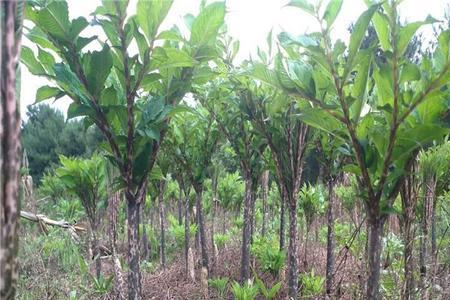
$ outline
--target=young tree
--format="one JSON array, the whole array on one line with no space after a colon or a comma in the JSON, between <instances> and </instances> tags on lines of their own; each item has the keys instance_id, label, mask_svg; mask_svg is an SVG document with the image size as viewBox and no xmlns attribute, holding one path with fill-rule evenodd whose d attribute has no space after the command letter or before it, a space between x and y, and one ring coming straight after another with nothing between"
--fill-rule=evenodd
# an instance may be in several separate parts
<instances>
[{"instance_id":1,"label":"young tree","mask_svg":"<svg viewBox=\"0 0 450 300\"><path fill-rule=\"evenodd\" d=\"M189 38L183 37L178 28L160 32L159 27L168 14L172 1L137 1L136 16L127 16L128 1L103 1L103 5L96 9L93 24L100 25L106 37L104 40L94 35L82 37L83 30L90 24L84 17L69 20L67 2L55 1L40 6L34 1L27 8L27 18L35 24L25 35L39 47L37 59L30 48L23 47L22 61L34 75L45 76L57 86L44 86L39 89L36 96L37 101L67 95L72 101L68 111L68 117L83 116L87 125L95 124L108 142L108 156L120 171L119 182L124 189L128 213L128 261L129 265L128 280L129 299L140 299L141 291L139 263L139 208L143 197L149 172L155 163L157 153L167 130L171 114L175 113L174 108L190 89L190 85L198 70L207 68L206 62L215 56L215 42L218 29L223 24L225 5L221 2L213 3L203 8L200 13L189 25L191 34ZM84 51L85 47L95 41L102 48L98 51ZM130 43L136 42L138 53L131 54Z\"/></svg>"},{"instance_id":2,"label":"young tree","mask_svg":"<svg viewBox=\"0 0 450 300\"><path fill-rule=\"evenodd\" d=\"M20 78L17 78L17 62L20 55L24 1L14 1L10 0L0 2L0 32L1 36L0 55L1 68L0 91L1 96L0 115L0 221L0 299L14 299L18 274L18 266L16 258L18 247L17 221L19 214L20 152L20 118L18 101L19 97L17 89L20 85Z\"/></svg>"},{"instance_id":3,"label":"young tree","mask_svg":"<svg viewBox=\"0 0 450 300\"><path fill-rule=\"evenodd\" d=\"M439 115L445 108L441 88L447 84L450 75L449 44L450 31L442 32L436 49L430 58L423 59L420 64L412 64L404 55L407 46L419 27L434 21L433 19L404 25L399 24L397 9L399 1L394 0L372 5L356 21L347 47L340 39L333 43L330 37L332 25L339 13L342 0L330 0L322 15L320 7L312 5L305 1L291 1L290 5L300 8L318 20L320 32L296 37L283 33L278 37L286 52L284 61L273 71L261 68L253 71L254 76L302 101L311 103L315 107L302 113L302 121L344 140L349 146L350 157L354 162L345 168L359 175L369 221L369 274L367 282L367 299L379 299L381 236L388 212L403 182L408 153L433 140L441 138L448 131L433 120L429 115ZM379 40L364 49L360 48L368 26L372 20ZM379 50L386 54L382 57L375 55ZM341 132L334 129L344 126Z\"/></svg>"},{"instance_id":4,"label":"young tree","mask_svg":"<svg viewBox=\"0 0 450 300\"><path fill-rule=\"evenodd\" d=\"M99 203L105 197L105 164L102 157L95 155L90 159L70 158L60 155L60 161L62 166L55 170L56 175L60 178L65 186L67 191L73 193L79 198L88 218L92 236L91 245L94 260L95 260L97 278L101 277L101 261L99 257L98 231L99 223L98 209Z\"/></svg>"}]
</instances>

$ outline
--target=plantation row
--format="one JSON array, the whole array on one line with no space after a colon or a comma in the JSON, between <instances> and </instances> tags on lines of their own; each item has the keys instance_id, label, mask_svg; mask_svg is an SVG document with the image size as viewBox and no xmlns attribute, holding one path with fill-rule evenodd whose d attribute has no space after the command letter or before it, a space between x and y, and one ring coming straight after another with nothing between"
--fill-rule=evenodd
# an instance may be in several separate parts
<instances>
[{"instance_id":1,"label":"plantation row","mask_svg":"<svg viewBox=\"0 0 450 300\"><path fill-rule=\"evenodd\" d=\"M67 1L2 1L2 47L6 54L2 58L2 140L1 299L48 297L136 299L235 298L365 298L435 299L448 297L449 276L448 221L450 146L448 140L449 126L450 31L447 23L429 17L422 22L404 23L399 20L398 0L379 2L367 0L367 10L353 23L348 43L332 38L332 27L341 10L343 0L318 1L292 0L288 5L298 10L299 18L307 14L315 18L319 31L297 36L282 31L276 36L269 32L264 50L258 48L257 57L240 63L235 60L240 45L227 34L225 23L226 7L225 2L201 3L198 15L185 15L183 27L161 28L173 4L170 0L137 1L136 15L128 15L128 1L104 1L89 17L69 18ZM53 124L62 117L46 105L29 109L29 120L20 128L16 105L16 86L28 84L15 77L19 52L21 65L34 75L48 79L49 84L37 90L36 103L49 99L70 98L67 118L76 120L61 125L61 135ZM433 25L435 34L426 50L417 31L424 25ZM27 39L34 47L20 46L21 39ZM19 216L23 217L20 230L17 225Z\"/></svg>"}]
</instances>

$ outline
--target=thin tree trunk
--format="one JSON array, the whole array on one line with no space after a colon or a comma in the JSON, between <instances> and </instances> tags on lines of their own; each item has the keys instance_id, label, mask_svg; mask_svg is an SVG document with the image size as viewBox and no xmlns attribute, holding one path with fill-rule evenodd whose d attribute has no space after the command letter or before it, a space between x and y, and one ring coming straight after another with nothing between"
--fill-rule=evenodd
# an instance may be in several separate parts
<instances>
[{"instance_id":1,"label":"thin tree trunk","mask_svg":"<svg viewBox=\"0 0 450 300\"><path fill-rule=\"evenodd\" d=\"M280 220L279 239L279 244L281 252L285 247L285 205L285 202L284 197L282 196L280 200L281 200L280 206ZM281 194L283 194L283 191L281 191Z\"/></svg>"},{"instance_id":2,"label":"thin tree trunk","mask_svg":"<svg viewBox=\"0 0 450 300\"><path fill-rule=\"evenodd\" d=\"M242 283L246 282L249 278L249 271L250 249L250 242L251 226L252 216L251 218L252 210L251 206L252 202L252 181L251 176L247 175L245 179L245 187L244 210L243 222L242 235L241 262L241 281Z\"/></svg>"},{"instance_id":3,"label":"thin tree trunk","mask_svg":"<svg viewBox=\"0 0 450 300\"><path fill-rule=\"evenodd\" d=\"M289 199L289 234L288 257L288 282L289 296L293 299L297 299L298 285L298 253L297 230L297 203L296 198L292 199ZM284 200L287 202L288 198Z\"/></svg>"},{"instance_id":4,"label":"thin tree trunk","mask_svg":"<svg viewBox=\"0 0 450 300\"><path fill-rule=\"evenodd\" d=\"M380 266L381 246L382 248L381 242L384 220L378 214L378 209L372 209L373 212L369 215L369 225L368 248L368 271L367 292L366 299L377 300L380 298L379 290L380 272Z\"/></svg>"},{"instance_id":5,"label":"thin tree trunk","mask_svg":"<svg viewBox=\"0 0 450 300\"><path fill-rule=\"evenodd\" d=\"M128 300L137 300L141 299L141 278L139 260L140 256L139 241L139 214L140 200L132 196L130 192L127 192L126 195L127 200L128 228L128 263L129 267L128 274Z\"/></svg>"},{"instance_id":6,"label":"thin tree trunk","mask_svg":"<svg viewBox=\"0 0 450 300\"><path fill-rule=\"evenodd\" d=\"M118 211L120 204L120 192L115 192L117 193L112 194L109 200L108 210L109 218L109 239L112 256L114 262L118 261L117 252L117 235ZM124 280L123 279L122 272L120 268L120 264L114 263L114 279L115 283L114 286L115 298L120 300L125 299L124 291L126 289Z\"/></svg>"},{"instance_id":7,"label":"thin tree trunk","mask_svg":"<svg viewBox=\"0 0 450 300\"><path fill-rule=\"evenodd\" d=\"M262 206L263 210L262 221L262 229L261 233L262 237L265 237L266 233L266 224L268 217L267 201L268 197L268 193L269 187L268 188L269 178L269 170L265 170L267 171L264 171L262 177L261 176L262 192Z\"/></svg>"},{"instance_id":8,"label":"thin tree trunk","mask_svg":"<svg viewBox=\"0 0 450 300\"><path fill-rule=\"evenodd\" d=\"M178 204L178 222L180 226L181 226L183 222L182 220L183 216L182 209L183 204L182 203L182 190L180 187L179 191Z\"/></svg>"},{"instance_id":9,"label":"thin tree trunk","mask_svg":"<svg viewBox=\"0 0 450 300\"><path fill-rule=\"evenodd\" d=\"M249 217L250 217L250 245L253 244L254 235L256 224L256 217L255 213L256 207L256 201L257 195L255 189L254 191L255 186L252 182L252 186L251 205L251 213Z\"/></svg>"},{"instance_id":10,"label":"thin tree trunk","mask_svg":"<svg viewBox=\"0 0 450 300\"><path fill-rule=\"evenodd\" d=\"M20 50L20 44L21 32L16 35L15 28L22 24L16 24L17 16L22 16L23 2L15 1L0 1L0 32L1 38L0 53L1 75L0 79L1 83L0 94L1 94L0 113L0 233L0 298L9 300L15 297L18 274L17 252L18 248L18 221L20 210L19 188L20 176L19 172L20 166L20 121L18 97L16 90L16 77L17 63Z\"/></svg>"},{"instance_id":11,"label":"thin tree trunk","mask_svg":"<svg viewBox=\"0 0 450 300\"><path fill-rule=\"evenodd\" d=\"M159 210L160 232L160 260L163 270L167 269L166 268L165 244L165 211L163 195L164 193L165 184L162 180L158 185L158 198Z\"/></svg>"},{"instance_id":12,"label":"thin tree trunk","mask_svg":"<svg viewBox=\"0 0 450 300\"><path fill-rule=\"evenodd\" d=\"M207 245L205 227L202 209L202 195L203 189L204 188L200 187L196 189L196 202L198 219L198 223L200 235L200 242L202 258L202 267L206 268L206 269L209 274L209 263L207 249Z\"/></svg>"},{"instance_id":13,"label":"thin tree trunk","mask_svg":"<svg viewBox=\"0 0 450 300\"><path fill-rule=\"evenodd\" d=\"M193 253L190 247L190 203L189 194L185 189L184 193L185 199L185 260L186 274L186 278L189 279L193 280L195 278L192 278L191 274L191 270L194 267L190 265L189 252Z\"/></svg>"},{"instance_id":14,"label":"thin tree trunk","mask_svg":"<svg viewBox=\"0 0 450 300\"><path fill-rule=\"evenodd\" d=\"M328 200L327 223L327 250L326 273L326 294L331 297L332 291L333 282L334 262L334 214L333 210L334 202L334 182L332 177L330 176L328 183Z\"/></svg>"}]
</instances>

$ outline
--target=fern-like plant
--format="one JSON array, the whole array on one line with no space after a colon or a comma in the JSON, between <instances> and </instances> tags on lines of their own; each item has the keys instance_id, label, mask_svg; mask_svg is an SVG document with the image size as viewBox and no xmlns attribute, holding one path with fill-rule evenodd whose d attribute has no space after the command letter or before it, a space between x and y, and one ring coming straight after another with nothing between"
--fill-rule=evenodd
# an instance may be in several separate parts
<instances>
[{"instance_id":1,"label":"fern-like plant","mask_svg":"<svg viewBox=\"0 0 450 300\"><path fill-rule=\"evenodd\" d=\"M216 290L218 295L220 299L225 299L226 291L227 293L228 281L229 281L228 278L224 277L223 278L219 278L209 279L208 282L211 287Z\"/></svg>"},{"instance_id":2,"label":"fern-like plant","mask_svg":"<svg viewBox=\"0 0 450 300\"><path fill-rule=\"evenodd\" d=\"M255 280L258 287L260 291L263 295L266 300L269 300L274 299L274 298L279 291L281 287L281 282L279 282L274 285L270 288L267 288L262 280L255 276Z\"/></svg>"},{"instance_id":3,"label":"fern-like plant","mask_svg":"<svg viewBox=\"0 0 450 300\"><path fill-rule=\"evenodd\" d=\"M258 294L258 287L247 283L241 286L238 282L235 281L232 285L232 292L235 300L251 300L255 299Z\"/></svg>"}]
</instances>

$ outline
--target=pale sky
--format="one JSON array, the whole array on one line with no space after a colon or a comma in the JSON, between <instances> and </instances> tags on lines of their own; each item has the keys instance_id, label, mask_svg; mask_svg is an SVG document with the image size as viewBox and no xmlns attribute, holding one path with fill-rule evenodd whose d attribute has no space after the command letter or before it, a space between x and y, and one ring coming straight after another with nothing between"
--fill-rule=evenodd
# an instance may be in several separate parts
<instances>
[{"instance_id":1,"label":"pale sky","mask_svg":"<svg viewBox=\"0 0 450 300\"><path fill-rule=\"evenodd\" d=\"M229 34L240 41L240 50L237 59L242 60L256 53L257 46L264 47L268 32L273 28L274 36L283 30L294 34L300 34L317 30L317 26L314 19L297 8L284 7L288 0L226 0L227 13L226 22ZM400 6L400 17L409 21L416 21L423 20L429 15L441 20L446 7L450 4L450 0L405 0ZM343 39L347 44L349 35L347 29L366 8L363 0L345 0L340 14L334 23L332 35L334 39ZM22 72L21 103L21 110L22 120L26 117L27 106L34 103L36 91L40 86L48 84L46 79L31 75L24 66ZM175 24L183 26L182 17L188 13L197 14L200 0L174 0L171 10L162 26L165 30ZM68 0L70 19L82 16L91 19L90 15L101 2L100 0ZM47 102L66 113L70 100L65 97L54 102ZM92 33L99 34L98 27L94 28L87 28L82 35L88 35ZM130 0L129 13L133 14L135 10L135 0ZM424 29L424 35L431 35L431 26ZM29 41L25 40L24 44L32 47ZM309 0L313 3L318 0Z\"/></svg>"}]
</instances>

